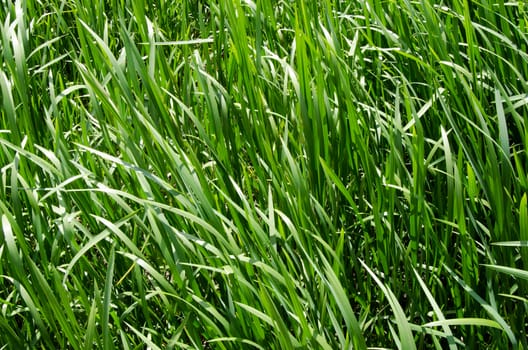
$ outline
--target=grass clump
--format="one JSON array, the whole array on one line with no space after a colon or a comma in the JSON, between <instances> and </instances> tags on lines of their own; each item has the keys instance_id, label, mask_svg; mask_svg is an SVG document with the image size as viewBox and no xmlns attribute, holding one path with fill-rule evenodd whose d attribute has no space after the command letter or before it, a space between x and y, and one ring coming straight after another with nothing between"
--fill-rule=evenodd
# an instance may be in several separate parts
<instances>
[{"instance_id":1,"label":"grass clump","mask_svg":"<svg viewBox=\"0 0 528 350\"><path fill-rule=\"evenodd\" d=\"M317 1L162 1L154 5L143 1L6 1L0 4L0 90L0 210L2 233L0 240L0 341L6 348L124 348L255 349L480 348L526 348L526 303L528 258L527 159L527 9L523 2L412 1L375 2Z\"/></svg>"}]
</instances>

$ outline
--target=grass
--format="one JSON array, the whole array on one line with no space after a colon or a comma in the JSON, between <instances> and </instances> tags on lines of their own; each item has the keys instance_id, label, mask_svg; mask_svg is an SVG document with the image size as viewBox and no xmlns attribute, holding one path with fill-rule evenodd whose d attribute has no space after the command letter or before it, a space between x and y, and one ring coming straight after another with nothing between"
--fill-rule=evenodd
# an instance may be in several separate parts
<instances>
[{"instance_id":1,"label":"grass","mask_svg":"<svg viewBox=\"0 0 528 350\"><path fill-rule=\"evenodd\" d=\"M0 344L2 349L45 348L258 349L478 348L527 349L528 245L527 173L528 103L528 9L522 1L394 1L280 0L161 1L153 5L143 1L3 0L0 13L0 210L2 233L0 237Z\"/></svg>"}]
</instances>

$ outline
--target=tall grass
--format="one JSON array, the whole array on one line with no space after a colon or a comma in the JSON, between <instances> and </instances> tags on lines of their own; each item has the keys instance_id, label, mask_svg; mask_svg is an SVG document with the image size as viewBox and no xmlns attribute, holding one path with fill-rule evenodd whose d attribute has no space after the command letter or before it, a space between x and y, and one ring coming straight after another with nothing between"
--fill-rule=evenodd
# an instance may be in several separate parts
<instances>
[{"instance_id":1,"label":"tall grass","mask_svg":"<svg viewBox=\"0 0 528 350\"><path fill-rule=\"evenodd\" d=\"M0 13L0 115L0 301L0 343L3 349L40 348L262 349L473 348L526 348L528 273L527 137L528 7L521 1L314 1L294 0L146 1L3 0Z\"/></svg>"}]
</instances>

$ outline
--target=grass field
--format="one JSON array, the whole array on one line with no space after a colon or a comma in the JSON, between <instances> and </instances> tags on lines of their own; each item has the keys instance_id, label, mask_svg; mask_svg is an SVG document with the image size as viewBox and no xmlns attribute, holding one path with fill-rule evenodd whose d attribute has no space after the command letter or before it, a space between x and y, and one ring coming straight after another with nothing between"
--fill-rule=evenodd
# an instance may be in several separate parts
<instances>
[{"instance_id":1,"label":"grass field","mask_svg":"<svg viewBox=\"0 0 528 350\"><path fill-rule=\"evenodd\" d=\"M356 1L334 0L161 0L154 3L140 0L0 0L0 217L0 349L397 349L527 349L528 311L528 6L522 1L416 0Z\"/></svg>"}]
</instances>

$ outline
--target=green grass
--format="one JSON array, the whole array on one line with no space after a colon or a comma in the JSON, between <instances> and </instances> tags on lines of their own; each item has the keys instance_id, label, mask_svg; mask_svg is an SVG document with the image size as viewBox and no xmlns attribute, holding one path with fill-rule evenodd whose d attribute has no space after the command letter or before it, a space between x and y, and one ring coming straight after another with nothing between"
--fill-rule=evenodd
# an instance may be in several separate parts
<instances>
[{"instance_id":1,"label":"green grass","mask_svg":"<svg viewBox=\"0 0 528 350\"><path fill-rule=\"evenodd\" d=\"M523 1L409 1L271 0L169 1L4 0L0 2L0 212L0 345L0 349L143 349L366 349L371 348L430 349L528 349L528 204L528 124L528 8Z\"/></svg>"}]
</instances>

